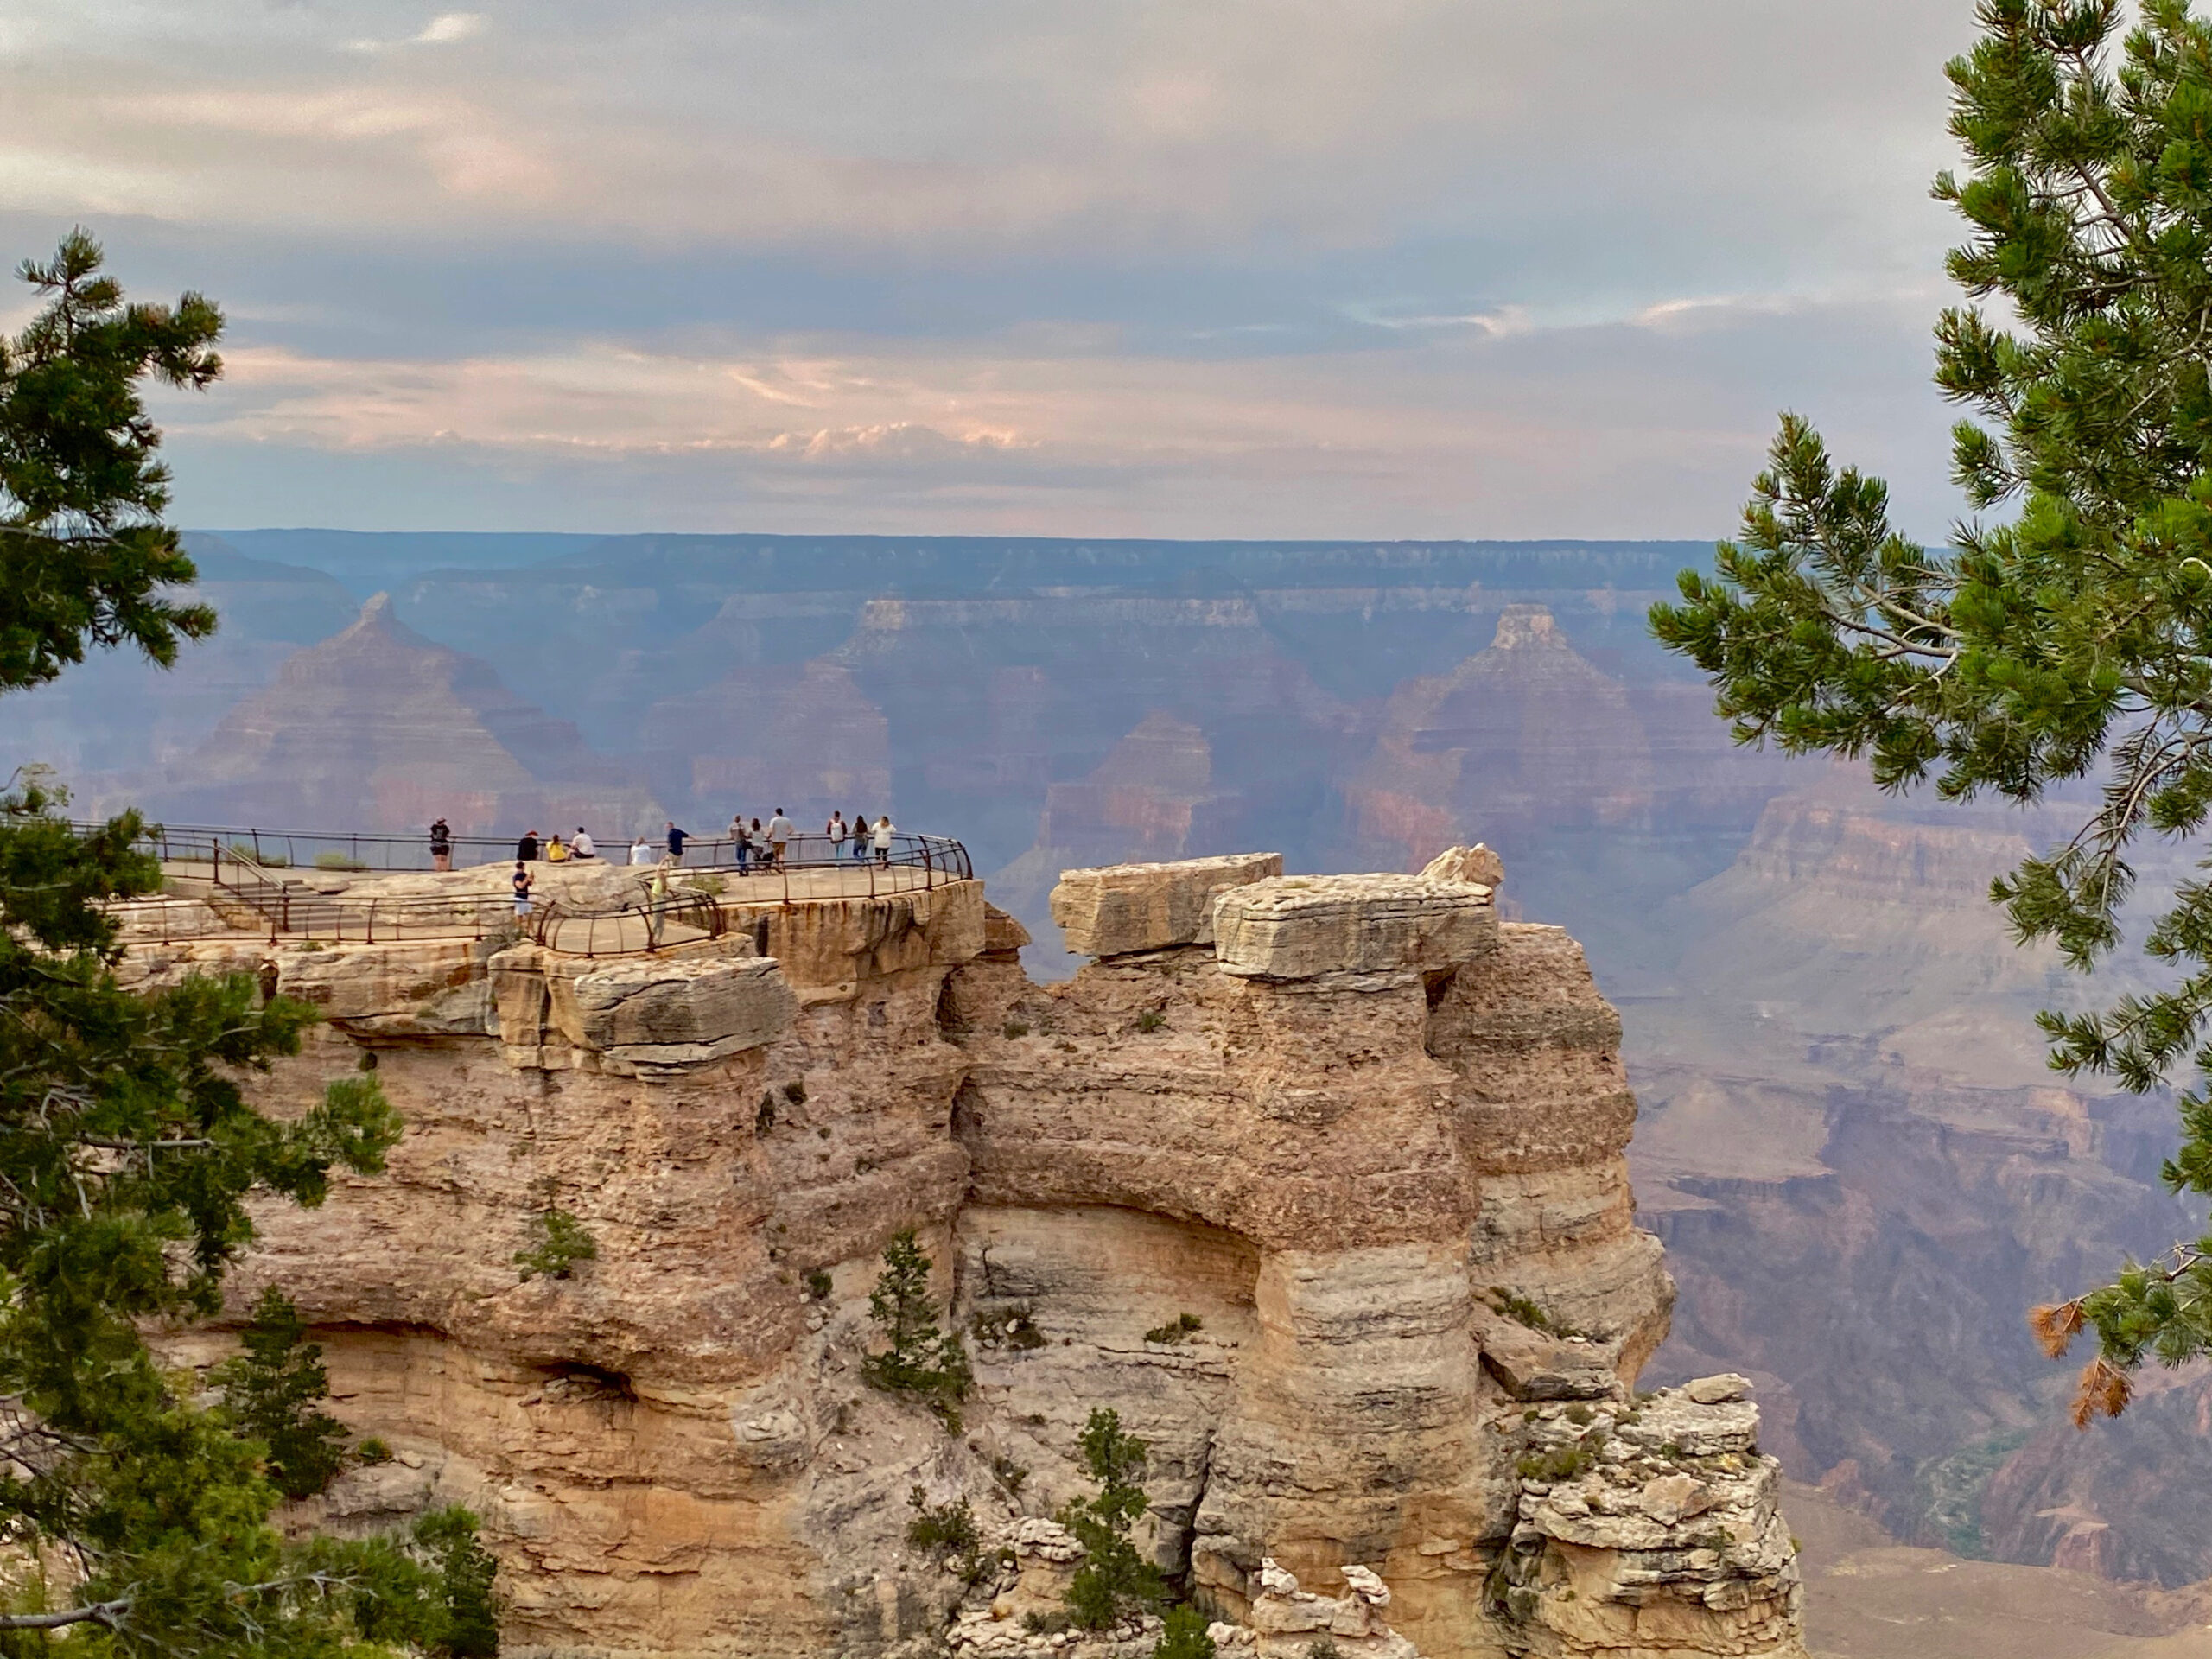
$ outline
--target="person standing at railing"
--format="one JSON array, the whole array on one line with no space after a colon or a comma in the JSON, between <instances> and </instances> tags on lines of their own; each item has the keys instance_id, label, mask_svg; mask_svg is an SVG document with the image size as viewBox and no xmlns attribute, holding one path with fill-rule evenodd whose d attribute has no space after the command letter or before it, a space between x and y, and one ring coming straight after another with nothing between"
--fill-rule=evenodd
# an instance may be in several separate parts
<instances>
[{"instance_id":1,"label":"person standing at railing","mask_svg":"<svg viewBox=\"0 0 2212 1659\"><path fill-rule=\"evenodd\" d=\"M533 830L521 837L518 842L516 855L518 861L524 862L534 861L539 857L539 842L538 833Z\"/></svg>"},{"instance_id":2,"label":"person standing at railing","mask_svg":"<svg viewBox=\"0 0 2212 1659\"><path fill-rule=\"evenodd\" d=\"M642 868L652 862L650 844L643 836L639 834L633 841L630 849L629 862L632 866Z\"/></svg>"},{"instance_id":3,"label":"person standing at railing","mask_svg":"<svg viewBox=\"0 0 2212 1659\"><path fill-rule=\"evenodd\" d=\"M895 829L887 813L879 817L873 829L873 843L878 866L887 866Z\"/></svg>"},{"instance_id":4,"label":"person standing at railing","mask_svg":"<svg viewBox=\"0 0 2212 1659\"><path fill-rule=\"evenodd\" d=\"M429 849L435 872L449 872L451 868L451 832L447 821L442 816L433 822L429 831Z\"/></svg>"},{"instance_id":5,"label":"person standing at railing","mask_svg":"<svg viewBox=\"0 0 2212 1659\"><path fill-rule=\"evenodd\" d=\"M784 866L788 843L796 832L796 824L786 817L782 807L778 805L767 828L771 861L779 868Z\"/></svg>"},{"instance_id":6,"label":"person standing at railing","mask_svg":"<svg viewBox=\"0 0 2212 1659\"><path fill-rule=\"evenodd\" d=\"M596 855L595 844L584 827L579 826L570 844L572 858L579 861L594 860Z\"/></svg>"},{"instance_id":7,"label":"person standing at railing","mask_svg":"<svg viewBox=\"0 0 2212 1659\"><path fill-rule=\"evenodd\" d=\"M864 812L856 812L850 820L853 855L856 861L865 860L868 855L868 821Z\"/></svg>"},{"instance_id":8,"label":"person standing at railing","mask_svg":"<svg viewBox=\"0 0 2212 1659\"><path fill-rule=\"evenodd\" d=\"M738 875L741 877L748 874L753 849L752 836L742 814L734 815L730 828L730 838L734 849L734 858Z\"/></svg>"},{"instance_id":9,"label":"person standing at railing","mask_svg":"<svg viewBox=\"0 0 2212 1659\"><path fill-rule=\"evenodd\" d=\"M534 879L529 870L525 861L518 860L512 880L514 901L514 914L518 919L527 919L531 914L531 893Z\"/></svg>"},{"instance_id":10,"label":"person standing at railing","mask_svg":"<svg viewBox=\"0 0 2212 1659\"><path fill-rule=\"evenodd\" d=\"M678 863L682 861L685 842L690 837L688 832L680 829L671 820L666 823L665 841L669 857Z\"/></svg>"},{"instance_id":11,"label":"person standing at railing","mask_svg":"<svg viewBox=\"0 0 2212 1659\"><path fill-rule=\"evenodd\" d=\"M830 842L833 864L842 861L849 831L842 813L834 810L825 827L825 835Z\"/></svg>"}]
</instances>

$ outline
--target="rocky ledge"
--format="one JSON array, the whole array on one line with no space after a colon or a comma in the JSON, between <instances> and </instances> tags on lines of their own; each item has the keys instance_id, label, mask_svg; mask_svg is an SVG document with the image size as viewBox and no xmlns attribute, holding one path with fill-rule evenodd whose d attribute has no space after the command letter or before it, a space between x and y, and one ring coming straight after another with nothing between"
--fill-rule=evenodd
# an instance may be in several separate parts
<instances>
[{"instance_id":1,"label":"rocky ledge","mask_svg":"<svg viewBox=\"0 0 2212 1659\"><path fill-rule=\"evenodd\" d=\"M1497 919L1494 856L1460 848L1419 876L1284 878L1274 855L1068 874L1054 906L1098 957L1065 985L1033 985L1018 965L1022 934L971 882L895 898L747 906L724 936L645 959L592 961L503 941L266 950L251 939L143 948L130 971L155 980L201 965L245 966L327 1013L308 1052L257 1085L272 1110L298 1110L333 1076L373 1067L410 1127L382 1177L340 1180L320 1211L271 1207L230 1289L238 1310L272 1281L293 1295L324 1345L339 1414L400 1454L317 1501L361 1529L437 1501L475 1507L502 1561L511 1653L616 1658L1150 1651L1142 1628L1092 1639L1024 1628L1061 1595L1072 1563L1048 1517L1084 1491L1075 1443L1090 1411L1109 1407L1151 1446L1141 1541L1173 1580L1216 1610L1224 1653L1302 1656L1315 1641L1380 1657L1796 1656L1798 1583L1753 1410L1735 1378L1639 1398L1635 1376L1664 1333L1673 1294L1656 1241L1636 1227L1623 1155L1634 1119L1613 1015L1564 932ZM975 1382L958 1431L862 1382L880 1251L911 1228L933 1261L939 1304L973 1349ZM994 1567L957 1574L906 1541L914 1491L931 1507L967 1503ZM520 1275L514 1257L550 1210L573 1215L597 1251L563 1278ZM208 1363L230 1343L220 1325L176 1338L179 1362Z\"/></svg>"}]
</instances>

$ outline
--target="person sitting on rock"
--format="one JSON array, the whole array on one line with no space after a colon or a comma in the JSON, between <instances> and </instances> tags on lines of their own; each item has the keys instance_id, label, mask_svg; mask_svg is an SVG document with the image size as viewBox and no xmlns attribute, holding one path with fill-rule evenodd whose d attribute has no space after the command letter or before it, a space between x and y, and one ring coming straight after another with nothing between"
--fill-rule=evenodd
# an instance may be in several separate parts
<instances>
[{"instance_id":1,"label":"person sitting on rock","mask_svg":"<svg viewBox=\"0 0 2212 1659\"><path fill-rule=\"evenodd\" d=\"M578 826L570 845L570 855L573 859L580 861L594 859L596 855L594 843L584 827Z\"/></svg>"},{"instance_id":2,"label":"person sitting on rock","mask_svg":"<svg viewBox=\"0 0 2212 1659\"><path fill-rule=\"evenodd\" d=\"M550 864L567 861L570 855L569 850L556 833L550 840L546 846L545 859Z\"/></svg>"},{"instance_id":3,"label":"person sitting on rock","mask_svg":"<svg viewBox=\"0 0 2212 1659\"><path fill-rule=\"evenodd\" d=\"M539 833L533 830L520 838L518 843L516 855L518 861L522 862L535 861L539 856Z\"/></svg>"},{"instance_id":4,"label":"person sitting on rock","mask_svg":"<svg viewBox=\"0 0 2212 1659\"><path fill-rule=\"evenodd\" d=\"M634 867L645 867L653 862L650 844L645 836L640 834L634 839L630 849L630 864Z\"/></svg>"}]
</instances>

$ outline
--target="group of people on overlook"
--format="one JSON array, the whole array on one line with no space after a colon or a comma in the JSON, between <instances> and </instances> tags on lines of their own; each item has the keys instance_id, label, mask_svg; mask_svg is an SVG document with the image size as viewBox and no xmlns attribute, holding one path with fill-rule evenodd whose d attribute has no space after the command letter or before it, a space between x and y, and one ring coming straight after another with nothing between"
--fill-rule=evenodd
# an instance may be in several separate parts
<instances>
[{"instance_id":1,"label":"group of people on overlook","mask_svg":"<svg viewBox=\"0 0 2212 1659\"><path fill-rule=\"evenodd\" d=\"M765 826L759 817L734 817L728 832L735 873L741 877L786 867L790 842L798 836L798 828L779 805ZM544 839L534 829L518 839L512 881L516 915L524 918L531 913L532 864L541 861L550 863L596 861L600 856L595 842L581 825L565 842L557 832ZM830 844L830 864L840 864L848 858L864 862L872 854L879 865L888 865L896 830L887 814L880 814L871 824L866 814L856 812L850 820L833 810L822 833ZM659 865L654 878L656 896L665 896L668 870L683 861L687 843L696 838L669 819L658 850L640 834L627 848L626 862L632 866ZM452 870L453 834L447 820L439 817L429 829L429 842L434 871Z\"/></svg>"}]
</instances>

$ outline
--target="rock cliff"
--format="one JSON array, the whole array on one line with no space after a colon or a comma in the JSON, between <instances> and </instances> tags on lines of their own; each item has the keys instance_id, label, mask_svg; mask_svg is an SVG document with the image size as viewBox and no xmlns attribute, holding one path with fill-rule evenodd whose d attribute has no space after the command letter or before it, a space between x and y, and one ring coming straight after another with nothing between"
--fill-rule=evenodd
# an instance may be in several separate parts
<instances>
[{"instance_id":1,"label":"rock cliff","mask_svg":"<svg viewBox=\"0 0 2212 1659\"><path fill-rule=\"evenodd\" d=\"M231 1293L241 1308L270 1281L293 1294L325 1346L340 1414L401 1454L318 1500L324 1523L369 1528L435 1499L474 1505L502 1559L515 1649L632 1656L1024 1650L1013 1580L964 1586L904 1547L909 1491L966 1499L1008 1551L1079 1486L1073 1443L1089 1410L1108 1405L1153 1444L1147 1544L1264 1653L1343 1619L1344 1650L1474 1656L1798 1654L1798 1575L1740 1377L1643 1397L1632 1382L1665 1332L1673 1294L1654 1237L1636 1229L1623 1155L1633 1119L1613 1015L1559 929L1499 922L1479 852L1420 876L1283 877L1268 857L1072 873L1057 897L1094 960L1069 982L1040 988L1018 965L1022 931L969 880L896 898L726 906L729 935L645 958L585 959L499 941L276 950L276 982L324 1008L316 1044L265 1085L274 1109L302 1104L334 1071L372 1067L410 1125L385 1176L343 1181L321 1211L270 1207ZM861 1384L879 1251L902 1228L918 1229L976 1363L963 1433ZM555 1207L578 1216L598 1250L570 1279L521 1278L513 1262L534 1217ZM264 955L244 939L142 954L146 976ZM219 1327L177 1335L179 1359L209 1361L229 1340ZM1267 1577L1352 1586L1334 1602Z\"/></svg>"}]
</instances>

